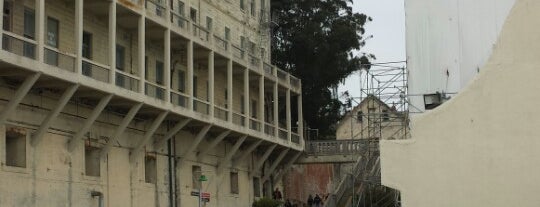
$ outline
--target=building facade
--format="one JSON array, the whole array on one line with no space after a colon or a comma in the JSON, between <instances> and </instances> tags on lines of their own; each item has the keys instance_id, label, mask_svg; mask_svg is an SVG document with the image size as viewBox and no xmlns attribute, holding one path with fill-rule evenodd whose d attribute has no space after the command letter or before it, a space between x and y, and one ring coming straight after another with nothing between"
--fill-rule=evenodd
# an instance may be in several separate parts
<instances>
[{"instance_id":1,"label":"building facade","mask_svg":"<svg viewBox=\"0 0 540 207\"><path fill-rule=\"evenodd\" d=\"M200 191L211 198L204 206L249 206L253 200L268 193L281 178L276 172L291 164L303 150L301 81L270 64L270 0L214 0L0 0L3 13L0 58L1 133L0 206L195 206L200 201L195 194Z\"/></svg>"},{"instance_id":2,"label":"building facade","mask_svg":"<svg viewBox=\"0 0 540 207\"><path fill-rule=\"evenodd\" d=\"M540 28L532 25L540 25L540 2L535 0L515 0L509 7L508 15L498 15L497 19L502 22L500 32L496 33L496 41L489 48L488 56L478 75L454 97L442 105L429 112L413 117L411 121L411 140L381 140L381 175L383 184L400 190L402 206L426 207L431 206L449 207L458 206L538 206L540 199L536 195L540 186L539 132L535 129L540 125L540 111L535 101L540 100L538 78L539 74ZM477 22L493 23L492 17L475 11L478 16L464 22L464 27L473 28L479 33L489 32L480 27ZM489 36L470 36L466 33L459 33L449 39L472 38L481 43ZM496 6L500 6L502 1L474 1L482 4L482 10L488 10ZM421 45L415 45L410 47L433 47L438 43L427 40ZM426 57L420 56L409 57L418 60ZM449 58L442 56L434 61ZM443 1L463 3L467 1ZM421 1L427 4L435 1ZM430 81L425 79L414 82ZM409 67L412 73L415 68ZM439 11L429 11L435 14ZM475 49L467 52L474 53Z\"/></svg>"}]
</instances>

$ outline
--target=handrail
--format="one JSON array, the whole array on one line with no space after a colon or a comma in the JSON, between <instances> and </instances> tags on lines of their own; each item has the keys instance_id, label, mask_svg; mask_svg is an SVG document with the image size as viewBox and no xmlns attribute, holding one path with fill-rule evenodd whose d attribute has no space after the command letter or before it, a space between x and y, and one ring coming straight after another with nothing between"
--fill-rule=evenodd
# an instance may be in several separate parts
<instances>
[{"instance_id":1,"label":"handrail","mask_svg":"<svg viewBox=\"0 0 540 207\"><path fill-rule=\"evenodd\" d=\"M161 85L160 85L157 83L152 82L148 80L146 80L146 82L147 84L158 88L165 89L165 86Z\"/></svg>"},{"instance_id":2,"label":"handrail","mask_svg":"<svg viewBox=\"0 0 540 207\"><path fill-rule=\"evenodd\" d=\"M76 58L76 55L75 54L71 54L66 52L61 51L57 48L55 48L45 45L44 48L55 52L59 54L65 55L73 58Z\"/></svg>"},{"instance_id":3,"label":"handrail","mask_svg":"<svg viewBox=\"0 0 540 207\"><path fill-rule=\"evenodd\" d=\"M31 39L15 33L9 31L3 30L2 33L19 40L27 42L34 44L38 45L37 44L37 41Z\"/></svg>"},{"instance_id":4,"label":"handrail","mask_svg":"<svg viewBox=\"0 0 540 207\"><path fill-rule=\"evenodd\" d=\"M82 60L89 63L102 68L108 70L110 70L110 67L107 65L102 64L89 59L83 57Z\"/></svg>"},{"instance_id":5,"label":"handrail","mask_svg":"<svg viewBox=\"0 0 540 207\"><path fill-rule=\"evenodd\" d=\"M360 139L358 140L344 140L322 141L307 141L305 147L306 147L305 152L308 154L322 155L327 154L333 154L331 155L340 154L357 154L365 152L370 143L374 140L364 139Z\"/></svg>"},{"instance_id":6,"label":"handrail","mask_svg":"<svg viewBox=\"0 0 540 207\"><path fill-rule=\"evenodd\" d=\"M115 70L116 73L119 73L130 78L137 79L135 80L140 80L140 77L134 75L121 70Z\"/></svg>"}]
</instances>

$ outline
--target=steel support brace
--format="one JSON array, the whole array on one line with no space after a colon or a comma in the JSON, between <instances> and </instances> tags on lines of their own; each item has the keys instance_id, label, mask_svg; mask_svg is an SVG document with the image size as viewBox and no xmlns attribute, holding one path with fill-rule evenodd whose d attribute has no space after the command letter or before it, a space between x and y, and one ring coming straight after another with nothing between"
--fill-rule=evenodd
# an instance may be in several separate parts
<instances>
[{"instance_id":1,"label":"steel support brace","mask_svg":"<svg viewBox=\"0 0 540 207\"><path fill-rule=\"evenodd\" d=\"M197 154L197 159L200 160L204 157L206 153L207 153L211 150L216 146L224 139L229 135L231 131L229 130L223 132L219 135L205 148Z\"/></svg>"},{"instance_id":2,"label":"steel support brace","mask_svg":"<svg viewBox=\"0 0 540 207\"><path fill-rule=\"evenodd\" d=\"M97 106L94 109L83 125L83 126L71 140L69 141L68 146L68 151L73 152L74 150L77 146L82 138L88 131L92 125L101 113L112 98L114 94L109 94L101 99Z\"/></svg>"},{"instance_id":3,"label":"steel support brace","mask_svg":"<svg viewBox=\"0 0 540 207\"><path fill-rule=\"evenodd\" d=\"M270 156L272 152L277 146L277 144L275 144L273 145L267 149L261 158L257 160L256 164L253 169L254 172L259 172L262 167L264 163L265 160Z\"/></svg>"},{"instance_id":4,"label":"steel support brace","mask_svg":"<svg viewBox=\"0 0 540 207\"><path fill-rule=\"evenodd\" d=\"M274 185L281 179L292 166L296 161L302 154L304 152L300 151L291 159L289 161L284 167L282 171L278 174L276 174L274 181Z\"/></svg>"},{"instance_id":5,"label":"steel support brace","mask_svg":"<svg viewBox=\"0 0 540 207\"><path fill-rule=\"evenodd\" d=\"M199 143L203 140L207 133L210 129L212 125L209 124L209 125L204 126L197 135L194 141L190 147L188 149L182 156L182 158L184 158L188 156L190 154L198 147Z\"/></svg>"},{"instance_id":6,"label":"steel support brace","mask_svg":"<svg viewBox=\"0 0 540 207\"><path fill-rule=\"evenodd\" d=\"M150 127L145 133L142 140L137 144L130 154L130 160L132 163L137 159L143 148L148 142L150 140L166 117L169 113L169 111L163 111L155 118Z\"/></svg>"},{"instance_id":7,"label":"steel support brace","mask_svg":"<svg viewBox=\"0 0 540 207\"><path fill-rule=\"evenodd\" d=\"M39 72L27 77L16 92L12 99L9 102L4 109L0 115L0 125L3 125L11 113L13 113L18 104L20 103L40 76L42 72Z\"/></svg>"},{"instance_id":8,"label":"steel support brace","mask_svg":"<svg viewBox=\"0 0 540 207\"><path fill-rule=\"evenodd\" d=\"M157 150L162 148L167 142L167 141L173 137L182 129L192 120L191 118L187 118L179 122L170 130L167 133L162 139L158 140L154 143L154 149Z\"/></svg>"},{"instance_id":9,"label":"steel support brace","mask_svg":"<svg viewBox=\"0 0 540 207\"><path fill-rule=\"evenodd\" d=\"M270 177L270 175L272 175L274 171L277 167L288 152L290 149L288 148L284 150L280 153L280 154L274 161L271 166L268 173L263 177L262 181L263 183L267 181Z\"/></svg>"},{"instance_id":10,"label":"steel support brace","mask_svg":"<svg viewBox=\"0 0 540 207\"><path fill-rule=\"evenodd\" d=\"M218 169L222 169L227 165L229 164L231 160L234 155L238 150L243 143L247 138L247 135L245 135L236 141L235 145L233 145L232 149L228 152L222 161L218 165Z\"/></svg>"},{"instance_id":11,"label":"steel support brace","mask_svg":"<svg viewBox=\"0 0 540 207\"><path fill-rule=\"evenodd\" d=\"M142 107L143 103L139 103L135 105L131 107L131 108L120 124L111 138L107 144L102 148L100 153L100 157L103 158L106 156L113 146L113 145L119 138L122 135L129 124L133 119L140 109Z\"/></svg>"},{"instance_id":12,"label":"steel support brace","mask_svg":"<svg viewBox=\"0 0 540 207\"><path fill-rule=\"evenodd\" d=\"M80 84L74 84L69 87L69 88L65 90L61 97L58 101L55 108L53 109L41 123L40 126L35 133L33 133L31 141L32 146L36 146L39 145L40 141L41 141L42 137L49 128L52 123L61 112L67 104L78 88Z\"/></svg>"},{"instance_id":13,"label":"steel support brace","mask_svg":"<svg viewBox=\"0 0 540 207\"><path fill-rule=\"evenodd\" d=\"M263 141L262 139L261 139L256 142L255 142L248 147L243 153L234 160L233 165L234 166L236 166L248 157L256 148L256 147L260 145Z\"/></svg>"}]
</instances>

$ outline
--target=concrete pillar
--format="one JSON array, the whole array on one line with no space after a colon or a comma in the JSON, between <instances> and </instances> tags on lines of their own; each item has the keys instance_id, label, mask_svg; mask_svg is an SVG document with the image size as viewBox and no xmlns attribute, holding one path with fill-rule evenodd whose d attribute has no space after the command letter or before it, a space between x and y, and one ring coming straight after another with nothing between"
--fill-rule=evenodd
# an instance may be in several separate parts
<instances>
[{"instance_id":1,"label":"concrete pillar","mask_svg":"<svg viewBox=\"0 0 540 207\"><path fill-rule=\"evenodd\" d=\"M0 21L0 46L3 45L3 21ZM0 11L4 11L4 0L0 0ZM37 28L36 31L38 31ZM40 34L36 35L39 36L39 35ZM37 18L37 15L36 16ZM36 25L37 27L37 24Z\"/></svg>"},{"instance_id":2,"label":"concrete pillar","mask_svg":"<svg viewBox=\"0 0 540 207\"><path fill-rule=\"evenodd\" d=\"M265 118L264 109L265 102L264 97L264 75L261 75L259 79L259 97L258 110L259 120L261 124L261 131L265 132L264 131L265 123L264 116Z\"/></svg>"},{"instance_id":3,"label":"concrete pillar","mask_svg":"<svg viewBox=\"0 0 540 207\"><path fill-rule=\"evenodd\" d=\"M228 121L232 123L233 107L233 63L232 59L229 59L227 63L227 94L228 100L227 98Z\"/></svg>"},{"instance_id":4,"label":"concrete pillar","mask_svg":"<svg viewBox=\"0 0 540 207\"><path fill-rule=\"evenodd\" d=\"M143 16L139 16L138 21L138 56L139 72L140 76L139 89L142 94L145 94L145 79L146 81L145 72L145 49L146 51L145 42L145 17Z\"/></svg>"},{"instance_id":5,"label":"concrete pillar","mask_svg":"<svg viewBox=\"0 0 540 207\"><path fill-rule=\"evenodd\" d=\"M170 102L171 82L171 32L169 28L167 28L164 33L164 80L165 94L164 99L166 102Z\"/></svg>"},{"instance_id":6,"label":"concrete pillar","mask_svg":"<svg viewBox=\"0 0 540 207\"><path fill-rule=\"evenodd\" d=\"M187 72L186 77L187 75L186 92L187 97L188 95L188 100L187 107L192 110L193 108L194 89L193 85L194 73L193 46L193 42L191 39L187 44Z\"/></svg>"},{"instance_id":7,"label":"concrete pillar","mask_svg":"<svg viewBox=\"0 0 540 207\"><path fill-rule=\"evenodd\" d=\"M83 26L83 19L84 15L83 12L84 0L76 0L75 5L75 30L76 52L75 50L76 56L75 69L74 73L81 73L82 65L82 48Z\"/></svg>"},{"instance_id":8,"label":"concrete pillar","mask_svg":"<svg viewBox=\"0 0 540 207\"><path fill-rule=\"evenodd\" d=\"M112 85L115 85L116 67L116 13L116 0L110 0L109 7L109 20L108 24L109 30L109 61L110 67L109 80Z\"/></svg>"},{"instance_id":9,"label":"concrete pillar","mask_svg":"<svg viewBox=\"0 0 540 207\"><path fill-rule=\"evenodd\" d=\"M274 116L274 127L275 125L274 133L276 137L279 137L279 122L278 101L278 95L279 95L277 79L275 83L274 82L273 97L274 102L273 105L274 112L273 110Z\"/></svg>"},{"instance_id":10,"label":"concrete pillar","mask_svg":"<svg viewBox=\"0 0 540 207\"><path fill-rule=\"evenodd\" d=\"M45 0L37 0L35 1L36 21L36 37L37 45L36 56L36 60L42 62L44 61L44 57L45 35L45 25L46 21L45 10Z\"/></svg>"},{"instance_id":11,"label":"concrete pillar","mask_svg":"<svg viewBox=\"0 0 540 207\"><path fill-rule=\"evenodd\" d=\"M304 138L304 133L303 116L303 112L302 97L302 93L301 90L299 94L297 97L298 116L298 133L300 137L300 141L303 146Z\"/></svg>"},{"instance_id":12,"label":"concrete pillar","mask_svg":"<svg viewBox=\"0 0 540 207\"><path fill-rule=\"evenodd\" d=\"M250 107L249 82L249 69L247 68L245 68L244 73L244 110L246 119L245 120L245 126L248 127L249 127L250 121L250 110L249 112Z\"/></svg>"},{"instance_id":13,"label":"concrete pillar","mask_svg":"<svg viewBox=\"0 0 540 207\"><path fill-rule=\"evenodd\" d=\"M287 87L286 94L286 101L285 99L286 105L286 122L287 132L288 136L287 139L290 143L291 139L291 102L291 90L288 88Z\"/></svg>"},{"instance_id":14,"label":"concrete pillar","mask_svg":"<svg viewBox=\"0 0 540 207\"><path fill-rule=\"evenodd\" d=\"M214 77L214 51L210 51L208 57L208 82L209 92L208 96L209 106L209 114L212 119L214 116L214 108L215 102L214 97L215 90Z\"/></svg>"}]
</instances>

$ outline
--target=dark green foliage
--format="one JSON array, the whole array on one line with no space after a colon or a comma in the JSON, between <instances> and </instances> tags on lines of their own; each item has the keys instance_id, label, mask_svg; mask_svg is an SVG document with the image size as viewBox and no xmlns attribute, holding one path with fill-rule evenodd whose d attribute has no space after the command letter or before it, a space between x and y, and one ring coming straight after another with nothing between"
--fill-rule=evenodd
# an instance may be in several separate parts
<instances>
[{"instance_id":1,"label":"dark green foliage","mask_svg":"<svg viewBox=\"0 0 540 207\"><path fill-rule=\"evenodd\" d=\"M278 201L268 198L265 197L253 202L253 203L252 207L279 207L281 203L282 202Z\"/></svg>"},{"instance_id":2,"label":"dark green foliage","mask_svg":"<svg viewBox=\"0 0 540 207\"><path fill-rule=\"evenodd\" d=\"M365 55L360 56L354 55L351 51L360 49L365 43L363 36L365 23L372 20L367 15L352 12L352 0L272 0L272 12L277 22L273 29L272 58L273 63L283 69L302 79L304 117L309 127L318 129L321 136L331 137L335 136L335 123L340 119L340 110L343 105L339 100L332 97L330 88L337 85L353 72L361 69L363 65L369 64L370 60L376 58L372 55Z\"/></svg>"}]
</instances>

